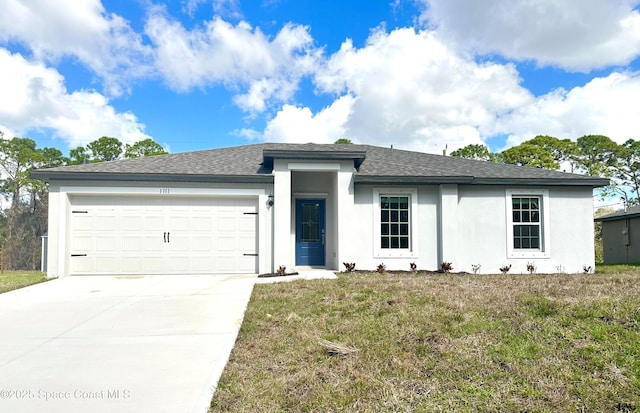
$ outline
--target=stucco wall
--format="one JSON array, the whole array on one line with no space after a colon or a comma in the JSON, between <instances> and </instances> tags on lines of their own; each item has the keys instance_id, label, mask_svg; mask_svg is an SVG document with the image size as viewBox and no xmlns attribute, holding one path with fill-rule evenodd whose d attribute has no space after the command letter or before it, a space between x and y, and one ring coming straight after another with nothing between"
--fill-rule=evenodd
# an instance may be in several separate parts
<instances>
[{"instance_id":1,"label":"stucco wall","mask_svg":"<svg viewBox=\"0 0 640 413\"><path fill-rule=\"evenodd\" d=\"M481 265L481 273L499 273L499 268L509 264L513 265L509 273L527 273L527 263L533 263L538 273L554 273L561 272L572 273L583 272L583 266L594 266L593 225L593 209L591 188L549 188L549 209L542 214L548 214L549 226L543 230L549 234L549 258L507 258L507 243L512 241L507 238L507 228L505 192L508 189L522 189L513 187L475 186L461 186L459 192L459 206L458 210L459 228L459 245L458 264L454 263L455 270L472 272L471 265Z\"/></svg>"},{"instance_id":2,"label":"stucco wall","mask_svg":"<svg viewBox=\"0 0 640 413\"><path fill-rule=\"evenodd\" d=\"M372 203L375 186L369 185L360 185L355 187L355 213L348 225L340 226L341 231L347 230L352 240L341 251L340 269L344 269L341 261L355 262L358 269L375 269L382 261L389 270L409 270L409 262L415 262L419 269L437 270L442 260L451 261L455 271L472 272L472 265L480 265L480 273L499 273L499 267L512 264L511 273L527 273L527 263L532 262L540 273L581 273L584 266L594 266L593 227L593 209L591 188L549 188L548 193L548 210L549 224L547 228L549 253L547 258L508 258L507 249L507 223L506 190L522 188L498 186L464 186L448 185L418 186L419 249L416 256L409 258L380 258L375 256L373 219L375 211Z\"/></svg>"},{"instance_id":3,"label":"stucco wall","mask_svg":"<svg viewBox=\"0 0 640 413\"><path fill-rule=\"evenodd\" d=\"M341 250L340 270L344 270L343 262L355 262L357 269L373 270L383 262L388 270L410 270L410 262L415 262L420 269L436 270L437 266L437 254L438 222L437 215L438 193L438 186L417 186L419 208L417 212L418 222L418 249L414 257L379 257L375 255L374 222L374 213L379 214L379 210L374 212L373 199L374 188L383 189L389 189L389 192L393 192L393 187L386 186L358 185L355 188L355 200L353 217L347 224L339 226L341 231L347 230L348 241Z\"/></svg>"}]
</instances>

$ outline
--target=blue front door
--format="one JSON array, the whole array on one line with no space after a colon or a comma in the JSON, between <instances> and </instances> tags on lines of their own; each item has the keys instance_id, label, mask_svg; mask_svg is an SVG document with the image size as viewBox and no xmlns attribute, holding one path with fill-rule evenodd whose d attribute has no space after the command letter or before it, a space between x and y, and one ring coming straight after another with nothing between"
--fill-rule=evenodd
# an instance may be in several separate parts
<instances>
[{"instance_id":1,"label":"blue front door","mask_svg":"<svg viewBox=\"0 0 640 413\"><path fill-rule=\"evenodd\" d=\"M325 200L321 199L296 199L296 265L325 266Z\"/></svg>"}]
</instances>

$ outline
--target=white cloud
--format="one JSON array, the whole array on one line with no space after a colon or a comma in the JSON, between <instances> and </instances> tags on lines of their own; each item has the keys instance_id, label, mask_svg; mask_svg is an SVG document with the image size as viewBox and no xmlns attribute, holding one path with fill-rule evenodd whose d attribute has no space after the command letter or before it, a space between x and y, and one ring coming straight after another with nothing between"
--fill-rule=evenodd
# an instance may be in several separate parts
<instances>
[{"instance_id":1,"label":"white cloud","mask_svg":"<svg viewBox=\"0 0 640 413\"><path fill-rule=\"evenodd\" d=\"M332 143L341 138L347 136L346 125L350 115L355 99L348 94L339 98L330 105L314 115L309 108L285 105L269 123L264 131L263 139L270 142L305 143Z\"/></svg>"},{"instance_id":2,"label":"white cloud","mask_svg":"<svg viewBox=\"0 0 640 413\"><path fill-rule=\"evenodd\" d=\"M126 20L115 14L106 12L100 0L32 0L28 1L12 0L3 0L0 16L0 42L19 42L30 49L36 59L48 62L53 62L62 57L69 56L76 58L104 80L106 89L110 94L117 95L123 92L123 88L127 88L129 80L147 75L151 69L148 65L149 47L144 45L141 36L134 31Z\"/></svg>"},{"instance_id":3,"label":"white cloud","mask_svg":"<svg viewBox=\"0 0 640 413\"><path fill-rule=\"evenodd\" d=\"M229 88L238 90L238 95L234 100L243 110L256 113L263 111L271 100L282 102L291 99L301 78L311 72L315 67L322 52L312 46L313 41L306 26L286 24L272 40L257 28L253 28L244 21L234 26L218 17L205 23L205 27L187 31L179 21L171 20L156 10L147 21L145 30L155 47L156 66L172 89L183 92L195 87L204 87L214 84L223 84Z\"/></svg>"},{"instance_id":4,"label":"white cloud","mask_svg":"<svg viewBox=\"0 0 640 413\"><path fill-rule=\"evenodd\" d=\"M523 60L532 59L541 65L554 65L570 71L584 71L616 65L625 65L640 55L640 12L633 9L640 4L639 0L582 0L578 1L542 0L518 1L488 0L420 0L427 6L423 17L430 27L436 27L439 35L451 42L457 48L469 50L483 54L496 52L510 59Z\"/></svg>"},{"instance_id":5,"label":"white cloud","mask_svg":"<svg viewBox=\"0 0 640 413\"><path fill-rule=\"evenodd\" d=\"M493 126L496 118L532 100L532 95L519 85L520 79L514 66L491 63L477 63L457 55L436 39L432 31L417 32L411 29L398 29L388 34L380 31L373 33L364 48L356 49L349 40L329 60L324 68L317 74L316 83L321 91L336 93L347 91L357 97L351 109L351 115L344 126L352 140L386 146L392 143L400 147L439 153L448 145L450 150L473 143L481 143Z\"/></svg>"},{"instance_id":6,"label":"white cloud","mask_svg":"<svg viewBox=\"0 0 640 413\"><path fill-rule=\"evenodd\" d=\"M576 139L587 134L599 134L607 136L619 143L631 139L640 140L640 106L637 101L640 94L640 72L614 72L608 76L594 79L583 86L567 90L559 89L549 93L499 119L493 132L509 135L507 146L516 145L537 135L547 135L563 138Z\"/></svg>"},{"instance_id":7,"label":"white cloud","mask_svg":"<svg viewBox=\"0 0 640 413\"><path fill-rule=\"evenodd\" d=\"M71 147L86 144L104 135L116 137L126 143L130 143L150 137L144 132L144 125L140 123L134 114L129 112L119 113L110 104L106 97L96 92L83 90L68 93L64 85L64 78L55 69L46 67L41 63L30 62L18 54L13 54L0 47L0 64L3 74L0 78L0 90L4 91L0 104L0 128L8 130L13 134L27 135L30 130L39 129L51 129L54 135L62 139Z\"/></svg>"}]
</instances>

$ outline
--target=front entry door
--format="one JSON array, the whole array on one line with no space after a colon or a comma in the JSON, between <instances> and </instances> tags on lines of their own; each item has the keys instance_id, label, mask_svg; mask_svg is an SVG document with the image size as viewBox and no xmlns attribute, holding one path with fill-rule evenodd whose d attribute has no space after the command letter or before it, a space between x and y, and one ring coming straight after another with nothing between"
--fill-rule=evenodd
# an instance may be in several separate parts
<instances>
[{"instance_id":1,"label":"front entry door","mask_svg":"<svg viewBox=\"0 0 640 413\"><path fill-rule=\"evenodd\" d=\"M296 199L296 265L325 266L325 199Z\"/></svg>"}]
</instances>

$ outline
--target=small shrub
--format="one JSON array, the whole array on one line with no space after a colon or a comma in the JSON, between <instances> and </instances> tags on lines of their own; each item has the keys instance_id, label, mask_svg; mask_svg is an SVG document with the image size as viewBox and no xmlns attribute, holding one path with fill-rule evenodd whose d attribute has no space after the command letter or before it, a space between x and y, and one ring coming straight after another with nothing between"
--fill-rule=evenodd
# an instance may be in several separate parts
<instances>
[{"instance_id":1,"label":"small shrub","mask_svg":"<svg viewBox=\"0 0 640 413\"><path fill-rule=\"evenodd\" d=\"M451 262L445 262L442 262L440 267L441 267L442 272L446 272L445 273L449 272L453 270L453 267Z\"/></svg>"},{"instance_id":2,"label":"small shrub","mask_svg":"<svg viewBox=\"0 0 640 413\"><path fill-rule=\"evenodd\" d=\"M283 276L286 275L286 266L280 265L277 271L277 273L279 276Z\"/></svg>"},{"instance_id":3,"label":"small shrub","mask_svg":"<svg viewBox=\"0 0 640 413\"><path fill-rule=\"evenodd\" d=\"M481 268L481 265L479 264L475 264L471 266L472 268L472 272L475 274L477 274Z\"/></svg>"},{"instance_id":4,"label":"small shrub","mask_svg":"<svg viewBox=\"0 0 640 413\"><path fill-rule=\"evenodd\" d=\"M415 262L411 262L410 264L410 268L411 272L414 272L414 274L417 270L417 266Z\"/></svg>"},{"instance_id":5,"label":"small shrub","mask_svg":"<svg viewBox=\"0 0 640 413\"><path fill-rule=\"evenodd\" d=\"M587 265L583 266L583 273L587 274L592 273L592 267L590 266L585 266Z\"/></svg>"},{"instance_id":6,"label":"small shrub","mask_svg":"<svg viewBox=\"0 0 640 413\"><path fill-rule=\"evenodd\" d=\"M347 272L351 272L355 270L356 264L355 263L351 263L343 262L344 267L345 265L346 271Z\"/></svg>"},{"instance_id":7,"label":"small shrub","mask_svg":"<svg viewBox=\"0 0 640 413\"><path fill-rule=\"evenodd\" d=\"M527 271L531 274L535 273L536 269L536 267L534 263L532 262L528 262L527 265Z\"/></svg>"},{"instance_id":8,"label":"small shrub","mask_svg":"<svg viewBox=\"0 0 640 413\"><path fill-rule=\"evenodd\" d=\"M375 270L379 273L384 273L386 271L386 267L384 263L382 263L377 266L377 270Z\"/></svg>"},{"instance_id":9,"label":"small shrub","mask_svg":"<svg viewBox=\"0 0 640 413\"><path fill-rule=\"evenodd\" d=\"M503 275L504 274L508 273L511 268L511 264L500 267L500 271Z\"/></svg>"},{"instance_id":10,"label":"small shrub","mask_svg":"<svg viewBox=\"0 0 640 413\"><path fill-rule=\"evenodd\" d=\"M556 272L559 274L565 273L565 269L564 266L560 265L556 266Z\"/></svg>"}]
</instances>

